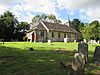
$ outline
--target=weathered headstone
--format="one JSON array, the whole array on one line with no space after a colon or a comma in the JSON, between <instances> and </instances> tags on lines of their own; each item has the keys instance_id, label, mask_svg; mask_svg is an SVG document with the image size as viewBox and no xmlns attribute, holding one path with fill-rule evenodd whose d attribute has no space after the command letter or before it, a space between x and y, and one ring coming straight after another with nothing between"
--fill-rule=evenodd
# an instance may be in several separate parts
<instances>
[{"instance_id":1,"label":"weathered headstone","mask_svg":"<svg viewBox=\"0 0 100 75\"><path fill-rule=\"evenodd\" d=\"M76 40L74 40L74 43L76 43Z\"/></svg>"},{"instance_id":2,"label":"weathered headstone","mask_svg":"<svg viewBox=\"0 0 100 75\"><path fill-rule=\"evenodd\" d=\"M100 65L100 46L98 46L95 48L94 57L93 55L93 60L95 64Z\"/></svg>"},{"instance_id":3,"label":"weathered headstone","mask_svg":"<svg viewBox=\"0 0 100 75\"><path fill-rule=\"evenodd\" d=\"M71 66L74 74L70 74L73 75L83 75L84 74L85 66L85 55L81 53L75 53L74 55L74 59L72 63L72 66Z\"/></svg>"},{"instance_id":4,"label":"weathered headstone","mask_svg":"<svg viewBox=\"0 0 100 75\"><path fill-rule=\"evenodd\" d=\"M88 63L88 44L86 43L79 43L78 46L78 52L80 52L84 54L86 58L86 63Z\"/></svg>"},{"instance_id":5,"label":"weathered headstone","mask_svg":"<svg viewBox=\"0 0 100 75\"><path fill-rule=\"evenodd\" d=\"M65 43L68 42L68 38L64 38L64 41Z\"/></svg>"},{"instance_id":6,"label":"weathered headstone","mask_svg":"<svg viewBox=\"0 0 100 75\"><path fill-rule=\"evenodd\" d=\"M82 41L81 42L82 44Z\"/></svg>"},{"instance_id":7,"label":"weathered headstone","mask_svg":"<svg viewBox=\"0 0 100 75\"><path fill-rule=\"evenodd\" d=\"M86 39L84 39L84 43L86 43Z\"/></svg>"},{"instance_id":8,"label":"weathered headstone","mask_svg":"<svg viewBox=\"0 0 100 75\"><path fill-rule=\"evenodd\" d=\"M97 44L96 40L93 40L93 44Z\"/></svg>"},{"instance_id":9,"label":"weathered headstone","mask_svg":"<svg viewBox=\"0 0 100 75\"><path fill-rule=\"evenodd\" d=\"M93 40L92 39L90 43L93 44Z\"/></svg>"},{"instance_id":10,"label":"weathered headstone","mask_svg":"<svg viewBox=\"0 0 100 75\"><path fill-rule=\"evenodd\" d=\"M49 38L48 43L50 46L51 44L51 40Z\"/></svg>"},{"instance_id":11,"label":"weathered headstone","mask_svg":"<svg viewBox=\"0 0 100 75\"><path fill-rule=\"evenodd\" d=\"M100 44L100 41L98 39L97 44Z\"/></svg>"}]
</instances>

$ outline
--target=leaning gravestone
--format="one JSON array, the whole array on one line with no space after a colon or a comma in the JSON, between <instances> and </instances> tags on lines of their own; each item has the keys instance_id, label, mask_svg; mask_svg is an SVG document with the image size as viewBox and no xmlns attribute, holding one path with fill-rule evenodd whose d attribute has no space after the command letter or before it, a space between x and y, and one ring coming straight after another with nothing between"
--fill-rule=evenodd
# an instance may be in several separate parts
<instances>
[{"instance_id":1,"label":"leaning gravestone","mask_svg":"<svg viewBox=\"0 0 100 75\"><path fill-rule=\"evenodd\" d=\"M100 65L100 46L98 46L95 48L94 57L93 55L93 60L95 64Z\"/></svg>"},{"instance_id":2,"label":"leaning gravestone","mask_svg":"<svg viewBox=\"0 0 100 75\"><path fill-rule=\"evenodd\" d=\"M86 63L88 63L88 44L86 43L79 43L78 46L78 52L80 52L84 54L86 58Z\"/></svg>"}]
</instances>

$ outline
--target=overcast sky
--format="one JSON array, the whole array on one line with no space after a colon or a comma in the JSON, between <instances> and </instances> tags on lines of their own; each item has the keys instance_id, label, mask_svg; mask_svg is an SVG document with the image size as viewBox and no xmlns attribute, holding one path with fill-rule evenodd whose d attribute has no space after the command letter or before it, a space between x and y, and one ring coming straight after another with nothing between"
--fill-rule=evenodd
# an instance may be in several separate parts
<instances>
[{"instance_id":1,"label":"overcast sky","mask_svg":"<svg viewBox=\"0 0 100 75\"><path fill-rule=\"evenodd\" d=\"M68 15L71 20L74 18L78 18L82 21L85 22L89 22L93 20L100 20L100 0L0 0L0 14L1 14L7 10L9 10L13 12L18 19L20 21L24 21L31 22L32 19L35 15L44 13L47 14L51 14L51 13L57 16L57 18L58 18L64 22L67 21L68 17Z\"/></svg>"}]
</instances>

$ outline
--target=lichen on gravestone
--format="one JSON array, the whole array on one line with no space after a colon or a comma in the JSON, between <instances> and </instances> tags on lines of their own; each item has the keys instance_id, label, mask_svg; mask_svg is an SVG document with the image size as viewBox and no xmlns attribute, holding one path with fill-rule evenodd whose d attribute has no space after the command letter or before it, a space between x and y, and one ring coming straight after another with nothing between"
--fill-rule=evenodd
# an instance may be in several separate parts
<instances>
[{"instance_id":1,"label":"lichen on gravestone","mask_svg":"<svg viewBox=\"0 0 100 75\"><path fill-rule=\"evenodd\" d=\"M80 52L84 54L86 58L86 63L88 63L88 44L86 43L79 43L78 46L78 52Z\"/></svg>"}]
</instances>

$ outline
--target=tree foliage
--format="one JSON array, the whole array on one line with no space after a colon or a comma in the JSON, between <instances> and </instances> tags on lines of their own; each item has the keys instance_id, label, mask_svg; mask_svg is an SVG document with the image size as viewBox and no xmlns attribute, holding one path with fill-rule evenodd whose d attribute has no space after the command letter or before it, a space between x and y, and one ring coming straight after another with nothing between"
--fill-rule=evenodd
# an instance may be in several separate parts
<instances>
[{"instance_id":1,"label":"tree foliage","mask_svg":"<svg viewBox=\"0 0 100 75\"><path fill-rule=\"evenodd\" d=\"M26 22L19 22L18 26L17 24L16 33L14 35L15 39L17 39L21 41L22 41L24 36L25 36L25 32L29 29L29 24Z\"/></svg>"},{"instance_id":2,"label":"tree foliage","mask_svg":"<svg viewBox=\"0 0 100 75\"><path fill-rule=\"evenodd\" d=\"M82 22L78 19L74 18L72 21L72 23L71 27L75 28L79 33L82 28L83 26L84 28L84 23Z\"/></svg>"},{"instance_id":3,"label":"tree foliage","mask_svg":"<svg viewBox=\"0 0 100 75\"><path fill-rule=\"evenodd\" d=\"M23 40L23 38L25 34L24 34L29 28L30 27L28 23L26 22L19 22L15 16L14 16L12 12L8 11L4 12L4 14L0 15L0 39L4 39L8 41L14 38L15 39ZM87 24L89 23L85 24L78 19L74 18L72 21L71 26L72 27L76 29L79 33L81 38L84 38L88 40L92 39L99 40L100 38L100 25L99 21L96 20L91 22L92 23ZM60 23L62 22L58 19L57 19L55 15L51 14L49 15L43 14L41 15L37 15L33 17L32 21L32 25L34 25L40 22L41 21L47 21L55 23Z\"/></svg>"},{"instance_id":4,"label":"tree foliage","mask_svg":"<svg viewBox=\"0 0 100 75\"><path fill-rule=\"evenodd\" d=\"M0 16L0 38L2 38L6 40L11 40L9 39L13 38L13 34L14 34L15 27L17 24L17 20L13 14L11 13L13 12L7 11L5 12L4 13L4 14Z\"/></svg>"},{"instance_id":5,"label":"tree foliage","mask_svg":"<svg viewBox=\"0 0 100 75\"><path fill-rule=\"evenodd\" d=\"M8 41L10 41L12 39L18 39L18 40L23 38L25 31L29 29L29 24L26 22L18 22L17 18L14 16L12 12L8 11L5 11L7 12L3 12L5 13L0 16L0 39L4 39Z\"/></svg>"},{"instance_id":6,"label":"tree foliage","mask_svg":"<svg viewBox=\"0 0 100 75\"><path fill-rule=\"evenodd\" d=\"M33 25L37 25L40 21L47 21L55 23L60 23L62 22L58 19L57 19L55 15L51 14L49 15L44 14L40 15L37 15L33 17L32 22Z\"/></svg>"},{"instance_id":7,"label":"tree foliage","mask_svg":"<svg viewBox=\"0 0 100 75\"><path fill-rule=\"evenodd\" d=\"M28 30L29 28L29 24L26 22L20 22L17 27L18 27L19 32L24 32Z\"/></svg>"},{"instance_id":8,"label":"tree foliage","mask_svg":"<svg viewBox=\"0 0 100 75\"><path fill-rule=\"evenodd\" d=\"M94 21L84 27L81 31L84 38L88 40L92 39L99 40L100 38L100 25L99 21L95 20L97 21Z\"/></svg>"},{"instance_id":9,"label":"tree foliage","mask_svg":"<svg viewBox=\"0 0 100 75\"><path fill-rule=\"evenodd\" d=\"M62 22L58 19L57 19L55 15L51 14L47 16L48 20L55 23L60 23Z\"/></svg>"},{"instance_id":10,"label":"tree foliage","mask_svg":"<svg viewBox=\"0 0 100 75\"><path fill-rule=\"evenodd\" d=\"M81 31L82 30L84 26L84 22L82 22L78 19L74 18L71 23L71 27L75 29L79 32L79 39L82 40L83 38Z\"/></svg>"}]
</instances>

